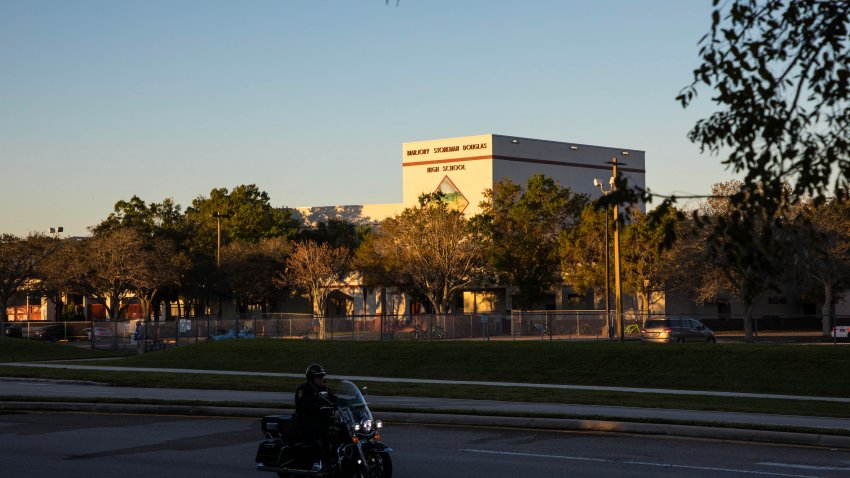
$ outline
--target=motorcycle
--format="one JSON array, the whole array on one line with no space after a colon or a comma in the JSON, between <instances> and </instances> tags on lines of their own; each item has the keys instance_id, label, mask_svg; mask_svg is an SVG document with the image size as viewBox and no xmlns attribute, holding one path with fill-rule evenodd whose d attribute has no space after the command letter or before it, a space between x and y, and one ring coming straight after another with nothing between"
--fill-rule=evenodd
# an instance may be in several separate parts
<instances>
[{"instance_id":1,"label":"motorcycle","mask_svg":"<svg viewBox=\"0 0 850 478\"><path fill-rule=\"evenodd\" d=\"M260 443L255 460L259 471L276 472L280 478L304 477L365 478L392 478L392 464L389 453L393 450L380 441L380 431L383 425L380 420L375 420L360 390L351 381L341 381L335 393L337 398L336 403L331 402L323 391L328 408L332 410L333 422L328 433L331 462L318 471L313 466L319 461L321 454L316 444L305 439L296 428L294 415L274 415L263 417L261 427L266 439Z\"/></svg>"}]
</instances>

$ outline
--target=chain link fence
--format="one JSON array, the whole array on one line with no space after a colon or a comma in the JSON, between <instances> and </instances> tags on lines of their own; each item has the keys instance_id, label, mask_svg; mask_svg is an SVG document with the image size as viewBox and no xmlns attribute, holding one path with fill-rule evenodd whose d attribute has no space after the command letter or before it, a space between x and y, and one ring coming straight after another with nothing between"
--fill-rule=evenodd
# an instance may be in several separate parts
<instances>
[{"instance_id":1,"label":"chain link fence","mask_svg":"<svg viewBox=\"0 0 850 478\"><path fill-rule=\"evenodd\" d=\"M431 314L403 315L364 315L329 317L287 313L256 314L244 317L212 317L182 318L164 321L147 321L135 320L68 322L30 321L11 321L6 323L6 336L35 340L58 341L99 349L153 351L199 342L258 337L276 339L377 341L382 340L531 340L616 339L615 313L596 310L548 311L514 311L510 314L435 315ZM781 330L814 332L821 330L821 318L809 316L756 316L754 322L755 333ZM651 318L695 318L716 332L743 332L743 317L693 314L653 314ZM649 316L632 312L623 313L624 339L638 339L642 325ZM836 322L839 326L850 324L850 316L838 316Z\"/></svg>"}]
</instances>

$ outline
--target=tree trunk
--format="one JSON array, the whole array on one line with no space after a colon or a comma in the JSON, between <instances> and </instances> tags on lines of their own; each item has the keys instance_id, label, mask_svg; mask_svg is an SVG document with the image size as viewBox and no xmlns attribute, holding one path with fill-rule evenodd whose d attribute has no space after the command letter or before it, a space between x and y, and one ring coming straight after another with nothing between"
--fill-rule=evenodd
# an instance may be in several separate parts
<instances>
[{"instance_id":1,"label":"tree trunk","mask_svg":"<svg viewBox=\"0 0 850 478\"><path fill-rule=\"evenodd\" d=\"M325 300L321 295L321 291L314 291L311 295L311 300L314 316L318 318L318 324L319 328L318 332L319 340L326 340L326 320L324 312L324 306Z\"/></svg>"},{"instance_id":2,"label":"tree trunk","mask_svg":"<svg viewBox=\"0 0 850 478\"><path fill-rule=\"evenodd\" d=\"M753 324L753 318L752 314L753 308L753 304L745 303L745 313L744 322L745 342L748 343L754 343Z\"/></svg>"},{"instance_id":3,"label":"tree trunk","mask_svg":"<svg viewBox=\"0 0 850 478\"><path fill-rule=\"evenodd\" d=\"M0 306L3 308L0 311L0 337L5 337L5 333L6 325L8 318L7 311L7 307L8 299L4 297L0 302Z\"/></svg>"},{"instance_id":4,"label":"tree trunk","mask_svg":"<svg viewBox=\"0 0 850 478\"><path fill-rule=\"evenodd\" d=\"M824 337L830 337L834 323L834 310L835 312L833 293L832 284L824 284L824 302L822 306L822 331Z\"/></svg>"}]
</instances>

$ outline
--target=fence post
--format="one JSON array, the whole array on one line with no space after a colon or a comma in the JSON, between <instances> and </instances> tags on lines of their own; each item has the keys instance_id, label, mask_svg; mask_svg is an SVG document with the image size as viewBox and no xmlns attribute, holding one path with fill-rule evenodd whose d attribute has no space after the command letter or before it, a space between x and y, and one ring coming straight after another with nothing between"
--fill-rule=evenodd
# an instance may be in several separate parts
<instances>
[{"instance_id":1,"label":"fence post","mask_svg":"<svg viewBox=\"0 0 850 478\"><path fill-rule=\"evenodd\" d=\"M578 310L576 313L576 336L581 336L580 329L580 320Z\"/></svg>"}]
</instances>

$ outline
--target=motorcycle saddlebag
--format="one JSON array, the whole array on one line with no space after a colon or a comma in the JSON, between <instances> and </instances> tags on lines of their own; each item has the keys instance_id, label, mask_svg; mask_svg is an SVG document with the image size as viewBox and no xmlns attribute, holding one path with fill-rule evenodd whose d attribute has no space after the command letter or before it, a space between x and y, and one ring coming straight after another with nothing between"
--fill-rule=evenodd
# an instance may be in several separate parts
<instances>
[{"instance_id":1,"label":"motorcycle saddlebag","mask_svg":"<svg viewBox=\"0 0 850 478\"><path fill-rule=\"evenodd\" d=\"M286 428L294 425L294 415L270 415L268 416L264 416L261 421L261 427L263 432L281 433Z\"/></svg>"},{"instance_id":2,"label":"motorcycle saddlebag","mask_svg":"<svg viewBox=\"0 0 850 478\"><path fill-rule=\"evenodd\" d=\"M257 463L261 463L265 465L277 465L279 460L281 450L284 445L280 438L275 438L262 441L259 445L255 461Z\"/></svg>"}]
</instances>

